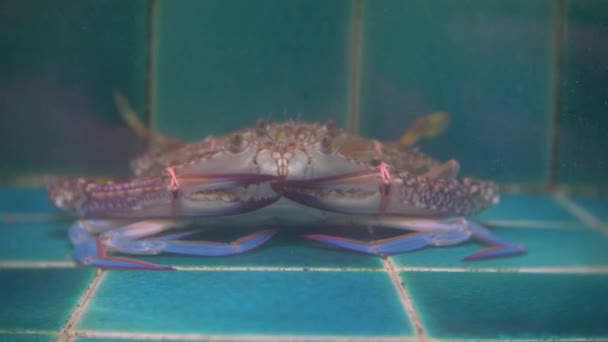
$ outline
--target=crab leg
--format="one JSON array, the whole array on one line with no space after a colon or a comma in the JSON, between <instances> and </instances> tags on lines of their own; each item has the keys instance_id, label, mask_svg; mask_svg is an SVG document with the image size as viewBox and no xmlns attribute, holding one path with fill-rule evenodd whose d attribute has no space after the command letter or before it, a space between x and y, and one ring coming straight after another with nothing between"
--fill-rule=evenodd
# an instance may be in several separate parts
<instances>
[{"instance_id":1,"label":"crab leg","mask_svg":"<svg viewBox=\"0 0 608 342\"><path fill-rule=\"evenodd\" d=\"M108 256L106 252L110 251L142 255L154 255L162 253L169 253L202 256L227 256L246 252L260 246L271 238L276 230L265 230L241 238L231 243L222 243L202 241L183 241L179 239L200 231L195 230L146 239L163 231L184 225L178 221L156 220L140 221L118 228L109 230L95 237L89 234L99 229L100 221L86 220L79 220L70 229L70 237L75 247L74 256L77 262L86 265L104 268L124 269L167 270L172 268L123 257ZM111 227L111 223L107 223L106 227Z\"/></svg>"},{"instance_id":2,"label":"crab leg","mask_svg":"<svg viewBox=\"0 0 608 342\"><path fill-rule=\"evenodd\" d=\"M332 245L338 247L369 254L380 255L392 255L412 251L431 246L441 246L458 244L469 239L471 233L463 223L465 220L451 219L442 221L422 219L416 219L404 220L400 219L397 225L392 226L400 229L409 228L418 232L401 235L395 237L367 242L339 237L319 234L304 235L303 237Z\"/></svg>"},{"instance_id":3,"label":"crab leg","mask_svg":"<svg viewBox=\"0 0 608 342\"><path fill-rule=\"evenodd\" d=\"M391 218L380 218L375 222L401 229L411 229L417 232L410 233L386 239L377 240L369 242L356 240L333 236L318 234L305 235L303 237L353 251L377 255L392 255L416 250L432 246L443 246L459 244L473 237L479 240L494 245L463 259L467 261L469 260L484 259L521 254L526 251L523 245L509 243L493 236L488 230L477 224L463 219L449 219L441 221L422 219L411 219L407 220Z\"/></svg>"},{"instance_id":4,"label":"crab leg","mask_svg":"<svg viewBox=\"0 0 608 342\"><path fill-rule=\"evenodd\" d=\"M474 222L467 221L469 229L471 229L473 238L482 242L493 245L494 246L484 249L462 259L464 261L468 261L493 258L498 257L519 255L526 252L526 247L522 244L515 244L496 237L486 228Z\"/></svg>"}]
</instances>

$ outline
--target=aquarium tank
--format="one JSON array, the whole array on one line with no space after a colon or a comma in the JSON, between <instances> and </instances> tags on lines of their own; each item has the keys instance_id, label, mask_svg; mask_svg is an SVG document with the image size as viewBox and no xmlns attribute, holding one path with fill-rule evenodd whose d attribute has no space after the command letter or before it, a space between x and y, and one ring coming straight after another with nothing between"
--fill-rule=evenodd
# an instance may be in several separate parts
<instances>
[{"instance_id":1,"label":"aquarium tank","mask_svg":"<svg viewBox=\"0 0 608 342\"><path fill-rule=\"evenodd\" d=\"M600 0L2 0L0 8L0 341L376 341L608 341L608 2Z\"/></svg>"}]
</instances>

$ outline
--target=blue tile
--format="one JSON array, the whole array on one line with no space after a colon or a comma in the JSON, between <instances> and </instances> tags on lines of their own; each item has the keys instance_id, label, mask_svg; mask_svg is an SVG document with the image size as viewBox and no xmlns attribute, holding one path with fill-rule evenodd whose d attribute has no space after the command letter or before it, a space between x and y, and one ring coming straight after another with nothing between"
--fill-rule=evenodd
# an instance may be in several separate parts
<instances>
[{"instance_id":1,"label":"blue tile","mask_svg":"<svg viewBox=\"0 0 608 342\"><path fill-rule=\"evenodd\" d=\"M511 194L505 193L501 195L500 202L496 205L478 215L475 219L482 220L548 220L552 221L556 220L573 222L578 221L573 216L558 204L550 197L546 195L516 194Z\"/></svg>"},{"instance_id":2,"label":"blue tile","mask_svg":"<svg viewBox=\"0 0 608 342\"><path fill-rule=\"evenodd\" d=\"M158 3L158 44L154 126L166 134L192 139L201 138L209 134L215 135L254 124L257 117L269 117L274 120L292 119L298 117L307 120L324 121L332 117L341 126L345 125L349 60L348 50L351 9L351 1L298 0L294 1L268 0L255 1L239 0L227 2L220 0L203 1L191 0L187 1L163 1Z\"/></svg>"},{"instance_id":3,"label":"blue tile","mask_svg":"<svg viewBox=\"0 0 608 342\"><path fill-rule=\"evenodd\" d=\"M79 322L77 329L112 331L139 331L172 333L239 334L268 334L365 335L398 335L411 334L411 328L388 274L381 272L174 272L126 272L109 272L89 304L88 309Z\"/></svg>"},{"instance_id":4,"label":"blue tile","mask_svg":"<svg viewBox=\"0 0 608 342\"><path fill-rule=\"evenodd\" d=\"M546 165L548 116L549 58L553 0L532 1L523 0L501 1L472 0L465 1L437 0L433 1L367 0L363 7L363 58L361 86L361 132L383 140L397 139L407 126L417 118L430 112L448 111L453 119L449 130L442 136L422 144L422 149L443 159L456 158L461 162L463 174L498 180L504 182L543 181Z\"/></svg>"},{"instance_id":5,"label":"blue tile","mask_svg":"<svg viewBox=\"0 0 608 342\"><path fill-rule=\"evenodd\" d=\"M138 257L138 259L169 266L201 266L220 267L224 266L271 267L323 267L340 268L349 267L382 269L383 265L381 259L362 254L346 252L330 248L326 245L316 243L299 237L300 234L321 233L365 239L369 237L367 230L353 229L326 229L312 228L311 230L299 229L286 229L280 232L264 245L248 253L226 257L196 257L172 255L164 255L145 257ZM235 229L231 232L217 231L194 238L209 241L233 241L240 237L255 232L255 230L247 229Z\"/></svg>"},{"instance_id":6,"label":"blue tile","mask_svg":"<svg viewBox=\"0 0 608 342\"><path fill-rule=\"evenodd\" d=\"M608 199L604 198L603 199L595 198L576 198L573 199L575 203L581 206L588 211L597 218L604 221L608 221Z\"/></svg>"},{"instance_id":7,"label":"blue tile","mask_svg":"<svg viewBox=\"0 0 608 342\"><path fill-rule=\"evenodd\" d=\"M12 270L0 269L0 291L4 296L0 310L0 330L58 330L62 328L79 301L95 273L93 269L77 268L79 269L42 269Z\"/></svg>"},{"instance_id":8,"label":"blue tile","mask_svg":"<svg viewBox=\"0 0 608 342\"><path fill-rule=\"evenodd\" d=\"M71 260L72 247L67 232L70 222L16 222L12 223L0 222L0 260L4 260L55 261L66 261Z\"/></svg>"},{"instance_id":9,"label":"blue tile","mask_svg":"<svg viewBox=\"0 0 608 342\"><path fill-rule=\"evenodd\" d=\"M430 336L440 338L528 338L541 339L577 337L581 338L608 337L608 326L605 321L608 314L608 298L605 294L608 287L608 275L565 275L543 274L408 272L400 274L418 311L423 324Z\"/></svg>"},{"instance_id":10,"label":"blue tile","mask_svg":"<svg viewBox=\"0 0 608 342\"><path fill-rule=\"evenodd\" d=\"M429 248L423 250L397 255L393 257L396 264L405 267L456 267L479 268L492 268L497 267L512 268L525 267L608 266L608 238L600 233L587 229L547 229L533 228L529 229L519 228L496 228L492 230L496 236L511 242L522 243L527 247L527 254L518 256L465 262L459 260L489 246L480 243L472 242L467 242L461 245Z\"/></svg>"},{"instance_id":11,"label":"blue tile","mask_svg":"<svg viewBox=\"0 0 608 342\"><path fill-rule=\"evenodd\" d=\"M8 187L0 187L0 212L8 213L13 212L25 213L32 212L56 212L53 206L50 202L44 188L34 187Z\"/></svg>"},{"instance_id":12,"label":"blue tile","mask_svg":"<svg viewBox=\"0 0 608 342\"><path fill-rule=\"evenodd\" d=\"M50 334L0 334L0 341L5 342L54 342L58 340L58 336Z\"/></svg>"}]
</instances>

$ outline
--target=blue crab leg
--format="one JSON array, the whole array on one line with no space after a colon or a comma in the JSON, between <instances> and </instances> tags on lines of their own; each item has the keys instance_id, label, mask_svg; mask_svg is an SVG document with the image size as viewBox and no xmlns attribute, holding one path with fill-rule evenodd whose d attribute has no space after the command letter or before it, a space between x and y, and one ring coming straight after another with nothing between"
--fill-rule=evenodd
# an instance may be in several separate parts
<instances>
[{"instance_id":1,"label":"blue crab leg","mask_svg":"<svg viewBox=\"0 0 608 342\"><path fill-rule=\"evenodd\" d=\"M496 237L487 229L476 223L461 219L449 219L441 221L436 221L423 219L417 220L405 220L397 218L378 218L376 223L403 229L411 229L417 232L400 235L395 237L368 242L333 236L318 234L307 235L303 237L342 248L363 253L378 255L392 255L416 250L432 246L440 246L455 245L472 238L493 245L461 260L467 261L517 255L527 251L524 245L510 243Z\"/></svg>"},{"instance_id":2,"label":"blue crab leg","mask_svg":"<svg viewBox=\"0 0 608 342\"><path fill-rule=\"evenodd\" d=\"M426 231L405 234L390 238L371 241L370 242L320 234L316 234L304 235L303 237L353 251L382 256L402 253L412 251L431 246L438 246L458 244L469 239L471 233L467 228L460 223L464 220L447 220L443 221L421 220L411 220L411 226ZM436 227L420 227L428 224L434 224Z\"/></svg>"},{"instance_id":3,"label":"blue crab leg","mask_svg":"<svg viewBox=\"0 0 608 342\"><path fill-rule=\"evenodd\" d=\"M98 238L90 235L83 226L81 221L77 221L69 228L69 236L74 246L74 250L73 254L74 258L79 264L107 269L136 269L159 270L171 270L172 268L162 266L133 259L118 257L106 256L106 249Z\"/></svg>"},{"instance_id":4,"label":"blue crab leg","mask_svg":"<svg viewBox=\"0 0 608 342\"><path fill-rule=\"evenodd\" d=\"M222 243L206 241L188 241L159 239L139 240L112 240L107 242L111 247L112 250L125 253L140 254L153 254L168 253L198 256L226 256L238 254L249 251L258 247L270 239L276 232L276 230L265 230L242 237L231 243Z\"/></svg>"},{"instance_id":5,"label":"blue crab leg","mask_svg":"<svg viewBox=\"0 0 608 342\"><path fill-rule=\"evenodd\" d=\"M275 230L265 230L241 238L231 243L221 243L201 241L182 241L178 239L200 232L201 229L167 235L155 238L144 239L165 230L180 226L182 223L163 220L153 220L136 222L120 228L113 228L111 224L105 223L105 229L110 229L96 237L89 234L100 229L104 221L95 221L79 220L71 227L69 233L74 246L74 258L78 263L102 268L119 269L168 270L172 268L123 257L108 256L107 251L115 251L129 254L152 255L163 253L169 253L202 256L223 256L243 253L262 245L274 235Z\"/></svg>"},{"instance_id":6,"label":"blue crab leg","mask_svg":"<svg viewBox=\"0 0 608 342\"><path fill-rule=\"evenodd\" d=\"M467 221L468 226L471 230L473 234L472 237L475 239L494 246L484 249L462 259L464 261L468 261L493 258L497 257L512 256L522 254L526 252L526 247L522 244L511 243L496 237L486 228L474 222Z\"/></svg>"}]
</instances>

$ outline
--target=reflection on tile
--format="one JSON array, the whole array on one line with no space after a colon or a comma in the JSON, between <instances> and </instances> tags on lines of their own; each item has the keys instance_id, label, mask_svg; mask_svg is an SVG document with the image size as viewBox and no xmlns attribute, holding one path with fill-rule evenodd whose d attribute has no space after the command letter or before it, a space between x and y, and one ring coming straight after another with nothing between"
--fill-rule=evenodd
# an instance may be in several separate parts
<instances>
[{"instance_id":1,"label":"reflection on tile","mask_svg":"<svg viewBox=\"0 0 608 342\"><path fill-rule=\"evenodd\" d=\"M342 268L346 267L383 269L381 259L358 253L352 253L330 248L326 245L301 238L301 234L321 233L365 239L369 237L366 229L322 229L316 228L306 229L287 228L280 232L264 245L247 253L226 257L206 257L167 255L162 255L146 257L137 257L139 259L170 266L220 267L224 266L247 267L319 267ZM216 231L192 238L197 240L230 242L256 231L251 229L233 229L229 231Z\"/></svg>"},{"instance_id":2,"label":"reflection on tile","mask_svg":"<svg viewBox=\"0 0 608 342\"><path fill-rule=\"evenodd\" d=\"M0 239L2 246L0 249L0 260L59 261L67 261L71 260L72 246L68 237L68 228L71 222L16 222L12 223L0 222Z\"/></svg>"},{"instance_id":3,"label":"reflection on tile","mask_svg":"<svg viewBox=\"0 0 608 342\"><path fill-rule=\"evenodd\" d=\"M582 207L593 215L598 219L605 221L608 221L608 199L606 198L601 199L597 198L577 198L572 200Z\"/></svg>"},{"instance_id":4,"label":"reflection on tile","mask_svg":"<svg viewBox=\"0 0 608 342\"><path fill-rule=\"evenodd\" d=\"M397 335L410 334L411 330L397 294L387 274L379 272L139 272L108 272L76 329L114 331L138 331L176 333L286 334L359 335ZM121 308L111 311L107 308Z\"/></svg>"},{"instance_id":5,"label":"reflection on tile","mask_svg":"<svg viewBox=\"0 0 608 342\"><path fill-rule=\"evenodd\" d=\"M396 264L402 267L430 267L487 268L503 267L507 268L530 267L539 267L608 266L608 238L600 233L583 228L579 230L552 229L496 228L492 230L495 235L507 241L524 244L527 249L527 254L518 256L485 260L463 262L461 259L489 246L475 242L467 242L461 245L440 247L433 247L418 251L397 255L392 258Z\"/></svg>"},{"instance_id":6,"label":"reflection on tile","mask_svg":"<svg viewBox=\"0 0 608 342\"><path fill-rule=\"evenodd\" d=\"M586 338L608 336L608 326L605 319L608 314L608 297L604 294L608 286L608 276L604 275L507 274L465 273L406 272L401 274L428 334L432 337L469 338L556 338L579 337Z\"/></svg>"},{"instance_id":7,"label":"reflection on tile","mask_svg":"<svg viewBox=\"0 0 608 342\"><path fill-rule=\"evenodd\" d=\"M2 309L0 309L0 330L59 330L73 311L95 273L95 269L87 268L79 268L77 269L42 269L20 270L0 270L0 292L5 296L2 301Z\"/></svg>"},{"instance_id":8,"label":"reflection on tile","mask_svg":"<svg viewBox=\"0 0 608 342\"><path fill-rule=\"evenodd\" d=\"M299 117L306 120L326 120L332 117L341 127L345 124L347 93L348 51L351 8L351 1L299 0L295 1L265 0L257 1L239 0L227 2L221 0L201 1L159 1L158 34L158 49L155 127L167 134L190 139L201 138L209 134L216 135L254 124L257 117L269 117L275 121Z\"/></svg>"},{"instance_id":9,"label":"reflection on tile","mask_svg":"<svg viewBox=\"0 0 608 342\"><path fill-rule=\"evenodd\" d=\"M577 221L574 217L553 200L550 196L543 195L521 194L511 194L506 193L501 194L500 203L476 216L475 219L484 220L546 220L553 221L557 220L570 221Z\"/></svg>"},{"instance_id":10,"label":"reflection on tile","mask_svg":"<svg viewBox=\"0 0 608 342\"><path fill-rule=\"evenodd\" d=\"M452 116L452 124L445 134L421 145L423 149L443 159L456 158L462 163L463 174L499 180L504 182L541 181L546 163L548 110L548 63L552 0L535 1L519 0L502 2L481 0L461 1L440 0L432 1L368 0L363 3L363 58L361 92L361 132L383 140L395 139L418 117L436 111L448 111Z\"/></svg>"}]
</instances>

